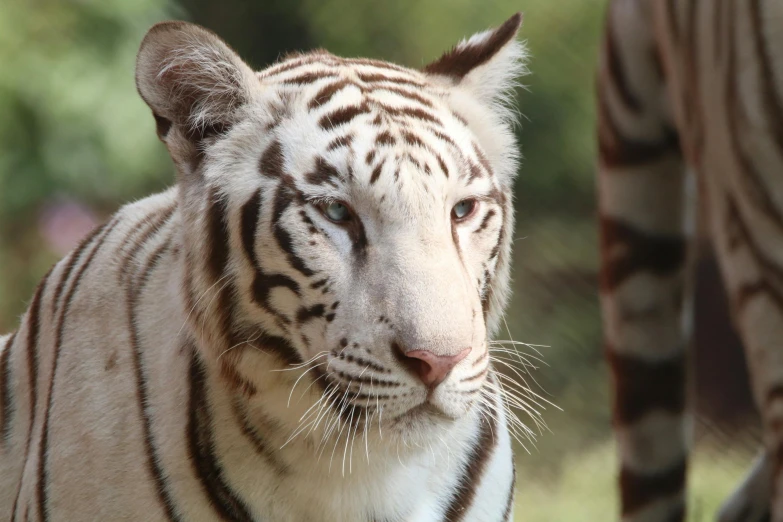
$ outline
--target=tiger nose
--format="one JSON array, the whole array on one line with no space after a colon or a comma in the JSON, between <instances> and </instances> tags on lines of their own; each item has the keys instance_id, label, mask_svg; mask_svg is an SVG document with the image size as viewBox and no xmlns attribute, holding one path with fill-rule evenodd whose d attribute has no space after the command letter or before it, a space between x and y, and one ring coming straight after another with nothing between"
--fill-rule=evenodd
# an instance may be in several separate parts
<instances>
[{"instance_id":1,"label":"tiger nose","mask_svg":"<svg viewBox=\"0 0 783 522\"><path fill-rule=\"evenodd\" d=\"M423 350L401 351L398 346L401 362L427 386L433 388L443 382L453 368L471 352L471 348L466 348L454 355L437 355L427 350Z\"/></svg>"}]
</instances>

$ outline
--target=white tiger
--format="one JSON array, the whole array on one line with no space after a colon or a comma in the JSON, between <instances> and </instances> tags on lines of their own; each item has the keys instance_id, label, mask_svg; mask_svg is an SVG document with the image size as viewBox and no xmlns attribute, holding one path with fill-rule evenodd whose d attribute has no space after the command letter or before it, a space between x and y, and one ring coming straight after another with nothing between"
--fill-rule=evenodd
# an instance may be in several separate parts
<instances>
[{"instance_id":1,"label":"white tiger","mask_svg":"<svg viewBox=\"0 0 783 522\"><path fill-rule=\"evenodd\" d=\"M136 86L154 114L159 135L176 165L178 186L123 208L43 277L18 331L0 340L0 512L12 520L324 521L495 522L512 520L514 472L505 400L488 352L488 335L497 327L507 297L513 220L511 191L518 155L506 96L523 67L524 47L514 39L522 21L518 13L497 29L475 35L420 71L369 59L343 59L321 51L292 56L257 74L212 32L181 21L155 25L143 40L137 61Z\"/></svg>"}]
</instances>

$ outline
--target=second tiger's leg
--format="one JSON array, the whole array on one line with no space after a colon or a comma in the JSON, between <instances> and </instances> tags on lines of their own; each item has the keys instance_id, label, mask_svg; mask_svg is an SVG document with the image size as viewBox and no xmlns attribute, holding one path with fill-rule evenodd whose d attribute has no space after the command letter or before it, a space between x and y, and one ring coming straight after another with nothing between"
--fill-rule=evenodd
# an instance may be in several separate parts
<instances>
[{"instance_id":1,"label":"second tiger's leg","mask_svg":"<svg viewBox=\"0 0 783 522\"><path fill-rule=\"evenodd\" d=\"M686 355L690 337L689 314L691 277L688 251L693 229L691 192L692 178L686 171L667 97L667 81L660 66L658 46L652 25L651 2L631 2L619 0L610 4L598 83L599 145L600 156L598 185L601 226L601 298L606 356L613 376L613 420L621 464L619 481L623 522L672 522L685 520L685 492L690 423L686 405Z\"/></svg>"}]
</instances>

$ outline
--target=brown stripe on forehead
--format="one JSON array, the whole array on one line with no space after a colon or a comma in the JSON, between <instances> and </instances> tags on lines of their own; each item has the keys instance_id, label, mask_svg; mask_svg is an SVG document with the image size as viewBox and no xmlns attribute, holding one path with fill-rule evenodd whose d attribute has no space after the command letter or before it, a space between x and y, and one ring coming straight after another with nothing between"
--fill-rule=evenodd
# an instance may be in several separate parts
<instances>
[{"instance_id":1,"label":"brown stripe on forehead","mask_svg":"<svg viewBox=\"0 0 783 522\"><path fill-rule=\"evenodd\" d=\"M454 118L464 126L467 127L469 126L467 119L458 113L454 111L451 112L453 118Z\"/></svg>"},{"instance_id":2,"label":"brown stripe on forehead","mask_svg":"<svg viewBox=\"0 0 783 522\"><path fill-rule=\"evenodd\" d=\"M407 153L403 156L403 160L406 160L413 164L415 168L420 170L422 167L421 163L409 153ZM426 190L426 185L424 187Z\"/></svg>"},{"instance_id":3,"label":"brown stripe on forehead","mask_svg":"<svg viewBox=\"0 0 783 522\"><path fill-rule=\"evenodd\" d=\"M384 163L382 162L381 162L373 169L369 182L371 185L375 183L377 181L381 174Z\"/></svg>"},{"instance_id":4,"label":"brown stripe on forehead","mask_svg":"<svg viewBox=\"0 0 783 522\"><path fill-rule=\"evenodd\" d=\"M615 383L614 421L619 425L627 426L640 420L646 415L654 411L663 411L675 415L681 414L685 411L686 399L685 387L686 371L685 354L660 361L651 362L629 355L620 354L611 346L607 346L606 355Z\"/></svg>"},{"instance_id":5,"label":"brown stripe on forehead","mask_svg":"<svg viewBox=\"0 0 783 522\"><path fill-rule=\"evenodd\" d=\"M418 136L411 132L407 131L403 131L402 135L405 142L409 145L414 146L425 147L424 142Z\"/></svg>"},{"instance_id":6,"label":"brown stripe on forehead","mask_svg":"<svg viewBox=\"0 0 783 522\"><path fill-rule=\"evenodd\" d=\"M398 65L388 62L378 60L363 58L346 58L348 59L343 59L344 63L351 65L365 65L383 69L387 69L401 72L410 73L410 70Z\"/></svg>"},{"instance_id":7,"label":"brown stripe on forehead","mask_svg":"<svg viewBox=\"0 0 783 522\"><path fill-rule=\"evenodd\" d=\"M470 184L477 179L483 177L483 173L476 163L473 160L468 161L469 171L467 175L467 184Z\"/></svg>"},{"instance_id":8,"label":"brown stripe on forehead","mask_svg":"<svg viewBox=\"0 0 783 522\"><path fill-rule=\"evenodd\" d=\"M427 86L423 82L400 76L394 75L391 76L379 73L372 73L360 72L356 74L360 80L366 83L373 83L388 82L403 85L407 85L421 88Z\"/></svg>"},{"instance_id":9,"label":"brown stripe on forehead","mask_svg":"<svg viewBox=\"0 0 783 522\"><path fill-rule=\"evenodd\" d=\"M358 85L347 79L341 79L341 80L328 84L320 89L314 98L308 103L308 109L313 110L327 103L339 91L349 86L354 86L358 87Z\"/></svg>"},{"instance_id":10,"label":"brown stripe on forehead","mask_svg":"<svg viewBox=\"0 0 783 522\"><path fill-rule=\"evenodd\" d=\"M348 123L356 117L362 114L366 114L370 112L370 107L365 103L362 104L340 108L330 113L323 116L319 121L319 126L325 130L329 130L341 125Z\"/></svg>"},{"instance_id":11,"label":"brown stripe on forehead","mask_svg":"<svg viewBox=\"0 0 783 522\"><path fill-rule=\"evenodd\" d=\"M421 108L411 107L395 107L385 104L376 101L374 105L375 105L390 116L395 117L408 117L433 123L442 126L442 122L433 114Z\"/></svg>"},{"instance_id":12,"label":"brown stripe on forehead","mask_svg":"<svg viewBox=\"0 0 783 522\"><path fill-rule=\"evenodd\" d=\"M439 130L432 127L428 127L428 131L434 135L438 139L446 143L455 149L461 151L460 147L457 144L453 139Z\"/></svg>"},{"instance_id":13,"label":"brown stripe on forehead","mask_svg":"<svg viewBox=\"0 0 783 522\"><path fill-rule=\"evenodd\" d=\"M284 177L284 158L282 150L282 146L279 140L275 139L267 148L262 155L259 164L259 170L262 175L268 177L278 179Z\"/></svg>"},{"instance_id":14,"label":"brown stripe on forehead","mask_svg":"<svg viewBox=\"0 0 783 522\"><path fill-rule=\"evenodd\" d=\"M304 85L312 83L325 78L333 78L337 76L337 73L333 71L325 71L311 71L289 78L283 79L280 83L288 85L292 84L297 85Z\"/></svg>"},{"instance_id":15,"label":"brown stripe on forehead","mask_svg":"<svg viewBox=\"0 0 783 522\"><path fill-rule=\"evenodd\" d=\"M433 108L433 103L416 92L406 89L389 85L381 85L369 88L371 92L383 91L387 91L417 102L429 108Z\"/></svg>"},{"instance_id":16,"label":"brown stripe on forehead","mask_svg":"<svg viewBox=\"0 0 783 522\"><path fill-rule=\"evenodd\" d=\"M486 172L491 176L493 175L493 170L486 156L479 146L474 142L472 142L472 146L475 153L478 158L479 162Z\"/></svg>"},{"instance_id":17,"label":"brown stripe on forehead","mask_svg":"<svg viewBox=\"0 0 783 522\"><path fill-rule=\"evenodd\" d=\"M440 168L444 174L446 178L449 178L449 170L442 157L440 154L435 153L435 156Z\"/></svg>"},{"instance_id":18,"label":"brown stripe on forehead","mask_svg":"<svg viewBox=\"0 0 783 522\"><path fill-rule=\"evenodd\" d=\"M375 142L376 146L388 145L391 146L395 145L396 141L393 135L387 130L377 134Z\"/></svg>"},{"instance_id":19,"label":"brown stripe on forehead","mask_svg":"<svg viewBox=\"0 0 783 522\"><path fill-rule=\"evenodd\" d=\"M271 66L265 70L260 72L261 79L266 79L309 64L321 63L325 65L333 65L337 63L334 56L330 55L326 52L322 53L311 52L306 54L290 56L282 62Z\"/></svg>"},{"instance_id":20,"label":"brown stripe on forehead","mask_svg":"<svg viewBox=\"0 0 783 522\"><path fill-rule=\"evenodd\" d=\"M601 288L608 290L614 289L635 273L642 271L648 271L660 276L671 275L681 268L686 258L686 239L681 236L648 233L618 219L602 216L600 220L602 256L603 260L600 277Z\"/></svg>"},{"instance_id":21,"label":"brown stripe on forehead","mask_svg":"<svg viewBox=\"0 0 783 522\"><path fill-rule=\"evenodd\" d=\"M335 138L329 143L327 147L327 151L332 151L342 147L346 147L350 148L354 138L355 137L351 134L342 136Z\"/></svg>"},{"instance_id":22,"label":"brown stripe on forehead","mask_svg":"<svg viewBox=\"0 0 783 522\"><path fill-rule=\"evenodd\" d=\"M342 179L342 177L335 167L330 164L322 157L318 156L315 160L315 165L313 170L305 175L305 178L308 183L315 185L320 185L327 183L337 187L337 181Z\"/></svg>"}]
</instances>

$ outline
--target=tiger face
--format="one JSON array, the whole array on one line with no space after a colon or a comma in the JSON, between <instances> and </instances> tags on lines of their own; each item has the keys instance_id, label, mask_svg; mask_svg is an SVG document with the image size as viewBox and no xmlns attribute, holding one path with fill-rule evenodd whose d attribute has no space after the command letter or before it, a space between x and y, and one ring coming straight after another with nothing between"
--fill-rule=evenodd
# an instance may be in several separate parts
<instances>
[{"instance_id":1,"label":"tiger face","mask_svg":"<svg viewBox=\"0 0 783 522\"><path fill-rule=\"evenodd\" d=\"M191 332L210 363L218 366L227 383L246 395L278 396L282 418L289 409L298 417L327 408L355 421L374 422L407 431L464 418L481 399L491 372L487 340L499 321L506 298L513 219L511 188L517 165L517 150L503 98L520 70L521 47L514 39L521 20L516 16L497 29L474 36L419 72L376 60L340 58L320 51L292 56L261 72L253 72L216 35L184 23L163 23L148 33L139 54L136 85L155 115L158 131L178 169L182 215L184 297ZM311 397L299 406L291 406L292 398Z\"/></svg>"}]
</instances>

